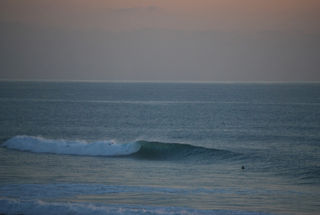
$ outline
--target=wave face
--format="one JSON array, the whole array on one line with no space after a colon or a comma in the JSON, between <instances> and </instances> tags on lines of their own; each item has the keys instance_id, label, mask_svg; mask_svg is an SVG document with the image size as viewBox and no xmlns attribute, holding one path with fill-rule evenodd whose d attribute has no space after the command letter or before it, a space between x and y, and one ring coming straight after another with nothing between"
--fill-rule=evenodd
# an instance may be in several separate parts
<instances>
[{"instance_id":1,"label":"wave face","mask_svg":"<svg viewBox=\"0 0 320 215\"><path fill-rule=\"evenodd\" d=\"M140 150L135 153L134 156L141 159L154 160L182 160L203 161L207 161L230 158L236 155L235 153L229 151L223 150L213 149L186 144L172 143L153 142L143 141L139 141L141 146Z\"/></svg>"},{"instance_id":2,"label":"wave face","mask_svg":"<svg viewBox=\"0 0 320 215\"><path fill-rule=\"evenodd\" d=\"M179 160L206 161L231 158L235 156L236 154L232 152L224 150L212 149L187 144L171 143L140 141L136 141L134 142L121 144L110 141L102 141L89 143L82 141L53 140L40 137L24 136L15 136L4 142L3 146L9 149L39 153L47 153L62 154L75 155L98 156L131 156L135 158L149 160Z\"/></svg>"}]
</instances>

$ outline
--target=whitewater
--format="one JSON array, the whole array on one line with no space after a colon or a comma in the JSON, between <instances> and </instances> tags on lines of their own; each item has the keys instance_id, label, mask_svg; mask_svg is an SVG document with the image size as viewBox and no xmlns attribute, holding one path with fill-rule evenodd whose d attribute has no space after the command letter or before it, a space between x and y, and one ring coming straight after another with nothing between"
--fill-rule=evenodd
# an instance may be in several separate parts
<instances>
[{"instance_id":1,"label":"whitewater","mask_svg":"<svg viewBox=\"0 0 320 215\"><path fill-rule=\"evenodd\" d=\"M152 83L20 82L0 81L0 214L116 214L120 215L153 214L276 215L316 215L320 210L320 84L292 83Z\"/></svg>"},{"instance_id":2,"label":"whitewater","mask_svg":"<svg viewBox=\"0 0 320 215\"><path fill-rule=\"evenodd\" d=\"M102 156L114 156L129 155L139 151L141 146L136 142L124 144L118 144L111 141L104 141L88 143L84 141L53 140L40 137L19 136L15 136L6 141L3 145L5 147L11 149L41 153L49 153L62 154L79 155Z\"/></svg>"}]
</instances>

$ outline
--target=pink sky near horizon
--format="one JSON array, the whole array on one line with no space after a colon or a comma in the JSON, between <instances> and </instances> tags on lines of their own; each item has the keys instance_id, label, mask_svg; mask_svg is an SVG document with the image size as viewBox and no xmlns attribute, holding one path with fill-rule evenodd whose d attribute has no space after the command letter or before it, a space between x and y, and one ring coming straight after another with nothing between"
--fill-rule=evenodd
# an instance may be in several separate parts
<instances>
[{"instance_id":1,"label":"pink sky near horizon","mask_svg":"<svg viewBox=\"0 0 320 215\"><path fill-rule=\"evenodd\" d=\"M320 80L320 0L165 0L0 0L0 58L0 78L15 79L34 79L122 80L209 81L309 81Z\"/></svg>"},{"instance_id":2,"label":"pink sky near horizon","mask_svg":"<svg viewBox=\"0 0 320 215\"><path fill-rule=\"evenodd\" d=\"M128 30L146 28L157 28L191 30L261 31L265 30L288 31L294 31L319 32L320 10L320 1L316 0L271 0L267 1L257 0L243 0L241 1L233 0L148 0L77 0L2 0L0 4L0 22L14 22L33 25L75 28L77 29L96 28L110 30Z\"/></svg>"}]
</instances>

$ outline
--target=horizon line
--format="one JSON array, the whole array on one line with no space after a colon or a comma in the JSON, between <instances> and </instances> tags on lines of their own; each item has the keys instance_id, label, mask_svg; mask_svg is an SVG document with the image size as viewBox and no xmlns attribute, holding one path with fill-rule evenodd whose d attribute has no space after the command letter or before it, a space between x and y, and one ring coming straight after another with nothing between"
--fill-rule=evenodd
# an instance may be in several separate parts
<instances>
[{"instance_id":1,"label":"horizon line","mask_svg":"<svg viewBox=\"0 0 320 215\"><path fill-rule=\"evenodd\" d=\"M288 84L311 83L309 84L316 83L320 83L320 81L201 81L179 80L173 80L175 81L167 80L95 80L73 79L75 80L67 79L15 79L0 79L0 82L69 82L90 83L191 83L202 84L200 83L207 84L220 84L218 83L225 84L238 84L236 83L242 84L240 83L247 84L253 83L262 84Z\"/></svg>"}]
</instances>

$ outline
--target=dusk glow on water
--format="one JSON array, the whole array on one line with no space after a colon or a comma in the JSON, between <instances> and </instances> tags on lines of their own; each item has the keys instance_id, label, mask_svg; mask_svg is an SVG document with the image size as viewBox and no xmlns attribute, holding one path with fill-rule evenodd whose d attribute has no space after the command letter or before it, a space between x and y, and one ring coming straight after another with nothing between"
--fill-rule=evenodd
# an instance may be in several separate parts
<instances>
[{"instance_id":1,"label":"dusk glow on water","mask_svg":"<svg viewBox=\"0 0 320 215\"><path fill-rule=\"evenodd\" d=\"M0 0L0 215L69 214L109 214L134 215L138 214L289 215L318 215L320 207L320 0L193 0Z\"/></svg>"},{"instance_id":2,"label":"dusk glow on water","mask_svg":"<svg viewBox=\"0 0 320 215\"><path fill-rule=\"evenodd\" d=\"M319 171L319 132L320 121L319 84L235 84L137 83L11 82L1 82L0 171L0 207L2 213L15 214L193 214L317 214L318 208L320 178Z\"/></svg>"}]
</instances>

